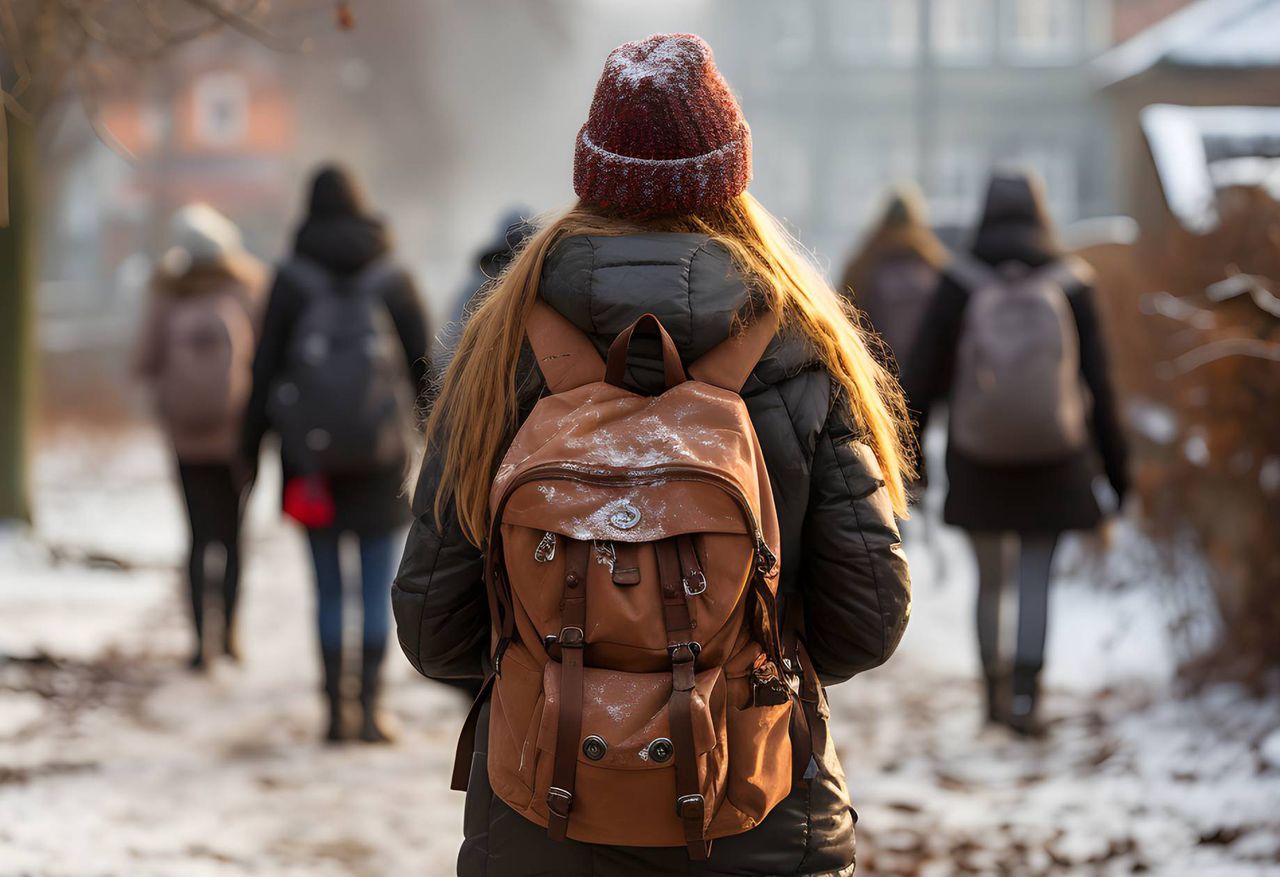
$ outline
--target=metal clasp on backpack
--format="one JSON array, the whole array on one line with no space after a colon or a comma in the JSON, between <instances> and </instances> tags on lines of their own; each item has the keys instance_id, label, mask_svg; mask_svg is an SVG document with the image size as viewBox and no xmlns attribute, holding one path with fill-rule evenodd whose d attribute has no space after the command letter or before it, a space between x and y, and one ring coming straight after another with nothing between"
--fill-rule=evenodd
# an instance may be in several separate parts
<instances>
[{"instance_id":1,"label":"metal clasp on backpack","mask_svg":"<svg viewBox=\"0 0 1280 877\"><path fill-rule=\"evenodd\" d=\"M607 567L612 575L614 571L617 558L616 549L612 541L607 541L595 540L593 543L596 563Z\"/></svg>"},{"instance_id":2,"label":"metal clasp on backpack","mask_svg":"<svg viewBox=\"0 0 1280 877\"><path fill-rule=\"evenodd\" d=\"M692 597L697 596L705 592L707 588L707 581L704 573L700 570L695 570L682 578L683 587L687 596Z\"/></svg>"},{"instance_id":3,"label":"metal clasp on backpack","mask_svg":"<svg viewBox=\"0 0 1280 877\"><path fill-rule=\"evenodd\" d=\"M557 537L555 533L549 531L544 533L537 545L534 552L534 558L537 563L546 563L551 561L556 557Z\"/></svg>"}]
</instances>

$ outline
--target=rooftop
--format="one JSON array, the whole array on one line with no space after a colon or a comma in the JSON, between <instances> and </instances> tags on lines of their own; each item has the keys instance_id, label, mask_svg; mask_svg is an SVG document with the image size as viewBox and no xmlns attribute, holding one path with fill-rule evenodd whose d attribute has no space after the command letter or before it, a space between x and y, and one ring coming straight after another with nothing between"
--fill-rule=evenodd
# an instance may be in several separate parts
<instances>
[{"instance_id":1,"label":"rooftop","mask_svg":"<svg viewBox=\"0 0 1280 877\"><path fill-rule=\"evenodd\" d=\"M1129 79L1157 66L1196 68L1229 68L1280 67L1280 0L1198 0L1104 54L1094 63L1106 86Z\"/></svg>"}]
</instances>

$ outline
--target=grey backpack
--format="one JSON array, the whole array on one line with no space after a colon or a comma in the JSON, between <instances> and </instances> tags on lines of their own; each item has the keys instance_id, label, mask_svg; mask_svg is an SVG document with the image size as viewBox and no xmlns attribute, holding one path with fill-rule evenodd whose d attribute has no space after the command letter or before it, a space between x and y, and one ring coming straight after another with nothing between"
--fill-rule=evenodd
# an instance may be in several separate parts
<instances>
[{"instance_id":1,"label":"grey backpack","mask_svg":"<svg viewBox=\"0 0 1280 877\"><path fill-rule=\"evenodd\" d=\"M1025 465L1063 460L1085 446L1088 401L1081 375L1078 332L1065 289L1082 281L1088 268L1075 261L1060 260L1033 270L1009 264L997 271L968 257L957 257L946 272L970 292L959 338L950 407L950 442L967 458L992 465Z\"/></svg>"},{"instance_id":2,"label":"grey backpack","mask_svg":"<svg viewBox=\"0 0 1280 877\"><path fill-rule=\"evenodd\" d=\"M236 422L249 396L254 342L253 323L242 297L232 284L218 290L178 297L167 311L164 322L164 351L157 386L161 414L172 429L198 435L223 430Z\"/></svg>"},{"instance_id":3,"label":"grey backpack","mask_svg":"<svg viewBox=\"0 0 1280 877\"><path fill-rule=\"evenodd\" d=\"M911 347L924 315L932 301L937 284L937 271L921 258L910 255L902 255L887 259L875 269L870 278L869 288L856 290L857 300L875 330L889 347L899 368L904 369L911 356Z\"/></svg>"},{"instance_id":4,"label":"grey backpack","mask_svg":"<svg viewBox=\"0 0 1280 877\"><path fill-rule=\"evenodd\" d=\"M304 473L349 474L400 464L405 459L412 404L404 354L380 290L395 266L380 260L351 277L337 277L316 264L298 257L285 268L308 293L308 301L290 336L281 377L270 397L270 420L281 438L286 457Z\"/></svg>"}]
</instances>

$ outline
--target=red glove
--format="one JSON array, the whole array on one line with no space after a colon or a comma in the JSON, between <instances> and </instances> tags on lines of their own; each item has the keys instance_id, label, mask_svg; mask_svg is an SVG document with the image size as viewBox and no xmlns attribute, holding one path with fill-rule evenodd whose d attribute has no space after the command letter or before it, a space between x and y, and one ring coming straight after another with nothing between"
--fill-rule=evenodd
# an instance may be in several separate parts
<instances>
[{"instance_id":1,"label":"red glove","mask_svg":"<svg viewBox=\"0 0 1280 877\"><path fill-rule=\"evenodd\" d=\"M286 483L284 489L284 513L306 527L312 529L324 528L332 525L335 519L335 505L328 481L322 474L290 478Z\"/></svg>"}]
</instances>

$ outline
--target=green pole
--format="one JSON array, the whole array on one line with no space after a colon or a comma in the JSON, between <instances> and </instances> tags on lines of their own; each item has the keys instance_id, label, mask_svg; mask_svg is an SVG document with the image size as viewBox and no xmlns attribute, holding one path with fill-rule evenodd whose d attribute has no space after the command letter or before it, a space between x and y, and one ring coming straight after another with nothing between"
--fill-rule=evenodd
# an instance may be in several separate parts
<instances>
[{"instance_id":1,"label":"green pole","mask_svg":"<svg viewBox=\"0 0 1280 877\"><path fill-rule=\"evenodd\" d=\"M35 312L37 214L36 207L36 162L35 133L31 123L6 112L1 146L7 160L0 164L7 171L8 225L0 225L0 521L31 522L32 512L29 472L37 364Z\"/></svg>"}]
</instances>

